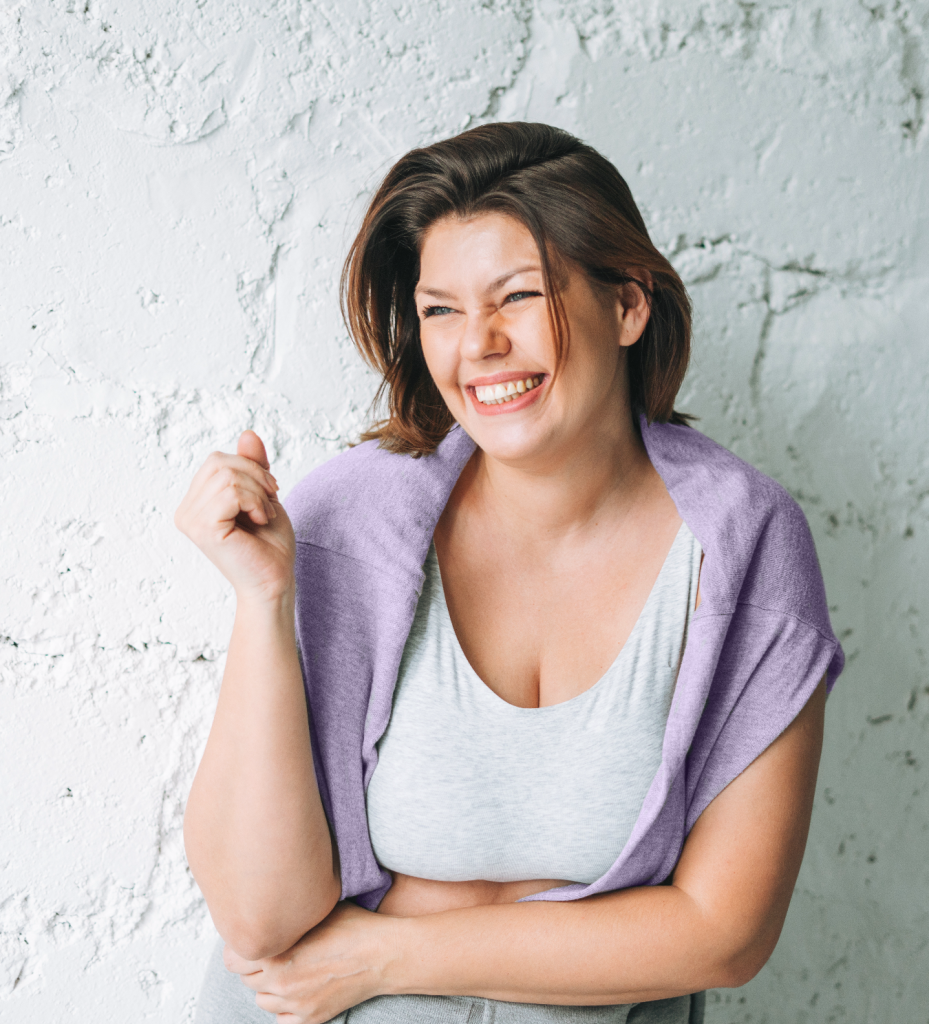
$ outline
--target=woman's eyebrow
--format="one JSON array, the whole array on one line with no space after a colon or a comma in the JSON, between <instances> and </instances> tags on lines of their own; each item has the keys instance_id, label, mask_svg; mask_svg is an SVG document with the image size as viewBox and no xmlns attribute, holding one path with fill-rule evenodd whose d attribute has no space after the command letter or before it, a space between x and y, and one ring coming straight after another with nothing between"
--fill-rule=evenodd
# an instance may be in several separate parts
<instances>
[{"instance_id":1,"label":"woman's eyebrow","mask_svg":"<svg viewBox=\"0 0 929 1024\"><path fill-rule=\"evenodd\" d=\"M495 279L488 287L487 291L494 291L500 288L509 280L513 277L525 272L534 271L539 271L540 267L536 264L529 264L508 272Z\"/></svg>"},{"instance_id":2,"label":"woman's eyebrow","mask_svg":"<svg viewBox=\"0 0 929 1024\"><path fill-rule=\"evenodd\" d=\"M533 271L539 271L540 267L536 264L532 264L508 271L491 282L486 289L487 293L495 291L504 285L510 279L522 273ZM421 294L444 299L454 299L453 294L437 288L416 286L415 294Z\"/></svg>"}]
</instances>

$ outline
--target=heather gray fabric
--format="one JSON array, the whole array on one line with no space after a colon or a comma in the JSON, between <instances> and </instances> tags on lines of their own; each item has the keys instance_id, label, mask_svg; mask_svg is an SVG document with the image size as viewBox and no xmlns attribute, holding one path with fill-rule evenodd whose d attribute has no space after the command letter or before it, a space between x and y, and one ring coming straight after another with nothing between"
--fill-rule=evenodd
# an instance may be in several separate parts
<instances>
[{"instance_id":1,"label":"heather gray fabric","mask_svg":"<svg viewBox=\"0 0 929 1024\"><path fill-rule=\"evenodd\" d=\"M330 1024L481 1024L703 1024L702 998L701 994L647 1003L592 1007L573 1007L512 1003L477 998L434 996L384 996L369 1000L333 1018ZM256 1006L253 992L241 983L238 976L227 972L222 961L223 942L219 941L211 956L198 1003L195 1024L275 1024L275 1015L264 1012Z\"/></svg>"},{"instance_id":2,"label":"heather gray fabric","mask_svg":"<svg viewBox=\"0 0 929 1024\"><path fill-rule=\"evenodd\" d=\"M406 996L385 996L367 1001L334 1019L333 1024L696 1024L691 1015L693 997L687 996L647 1003L601 1006L566 1006L514 1003L475 998L410 995Z\"/></svg>"},{"instance_id":3,"label":"heather gray fabric","mask_svg":"<svg viewBox=\"0 0 929 1024\"><path fill-rule=\"evenodd\" d=\"M436 552L431 545L424 567L425 581L401 664L390 721L379 743L377 766L367 789L368 824L375 855L382 866L411 876L444 881L482 880L508 882L537 878L592 883L609 869L628 840L661 759L663 737L700 572L701 548L683 522L633 629L610 668L596 684L569 701L542 708L520 708L507 703L486 686L468 662L456 636L446 604Z\"/></svg>"},{"instance_id":4,"label":"heather gray fabric","mask_svg":"<svg viewBox=\"0 0 929 1024\"><path fill-rule=\"evenodd\" d=\"M264 1011L257 1007L253 992L241 982L239 976L226 970L222 957L224 943L220 938L210 956L198 1000L194 1024L276 1024L276 1015Z\"/></svg>"}]
</instances>

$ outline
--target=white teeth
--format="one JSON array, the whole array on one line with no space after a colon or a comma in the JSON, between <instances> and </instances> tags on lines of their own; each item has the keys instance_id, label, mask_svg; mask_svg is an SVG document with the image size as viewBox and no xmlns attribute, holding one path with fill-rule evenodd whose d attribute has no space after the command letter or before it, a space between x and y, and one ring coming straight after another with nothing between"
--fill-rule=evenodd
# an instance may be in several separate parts
<instances>
[{"instance_id":1,"label":"white teeth","mask_svg":"<svg viewBox=\"0 0 929 1024\"><path fill-rule=\"evenodd\" d=\"M531 390L541 384L542 376L536 376L517 381L511 381L504 384L500 384L475 387L475 395L482 404L493 405L511 401L519 395Z\"/></svg>"},{"instance_id":2,"label":"white teeth","mask_svg":"<svg viewBox=\"0 0 929 1024\"><path fill-rule=\"evenodd\" d=\"M499 406L500 402L511 401L527 391L531 391L542 383L542 376L534 377L528 377L520 381L509 381L505 384L495 384L479 385L474 388L474 394L478 401L485 406Z\"/></svg>"}]
</instances>

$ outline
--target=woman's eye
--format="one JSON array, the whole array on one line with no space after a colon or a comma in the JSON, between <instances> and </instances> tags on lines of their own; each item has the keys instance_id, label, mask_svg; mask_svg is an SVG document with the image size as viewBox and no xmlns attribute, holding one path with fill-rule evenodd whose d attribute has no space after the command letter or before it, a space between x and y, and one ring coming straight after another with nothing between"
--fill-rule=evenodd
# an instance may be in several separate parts
<instances>
[{"instance_id":1,"label":"woman's eye","mask_svg":"<svg viewBox=\"0 0 929 1024\"><path fill-rule=\"evenodd\" d=\"M512 293L506 296L505 302L518 301L528 297L536 297L541 295L541 293L537 291L521 291Z\"/></svg>"},{"instance_id":2,"label":"woman's eye","mask_svg":"<svg viewBox=\"0 0 929 1024\"><path fill-rule=\"evenodd\" d=\"M422 313L423 319L433 316L440 315L444 315L455 311L451 307L439 306L431 306L425 308Z\"/></svg>"}]
</instances>

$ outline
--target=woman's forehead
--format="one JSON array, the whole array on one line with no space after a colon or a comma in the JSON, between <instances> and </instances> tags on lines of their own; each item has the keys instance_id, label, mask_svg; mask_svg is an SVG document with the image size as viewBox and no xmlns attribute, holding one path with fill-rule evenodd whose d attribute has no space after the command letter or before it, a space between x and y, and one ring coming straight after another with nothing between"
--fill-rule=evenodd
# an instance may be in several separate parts
<instances>
[{"instance_id":1,"label":"woman's forehead","mask_svg":"<svg viewBox=\"0 0 929 1024\"><path fill-rule=\"evenodd\" d=\"M511 277L522 273L541 272L542 266L535 240L527 228L515 218L497 213L487 213L468 218L444 218L431 226L424 237L420 260L420 278L416 290L446 291L453 282L477 284L490 291L501 286Z\"/></svg>"},{"instance_id":2,"label":"woman's forehead","mask_svg":"<svg viewBox=\"0 0 929 1024\"><path fill-rule=\"evenodd\" d=\"M538 255L537 247L532 234L523 222L511 215L495 211L488 211L466 217L452 215L444 217L432 223L424 233L421 248L421 259L440 249L450 247L489 246L493 249L501 247L524 249Z\"/></svg>"}]
</instances>

